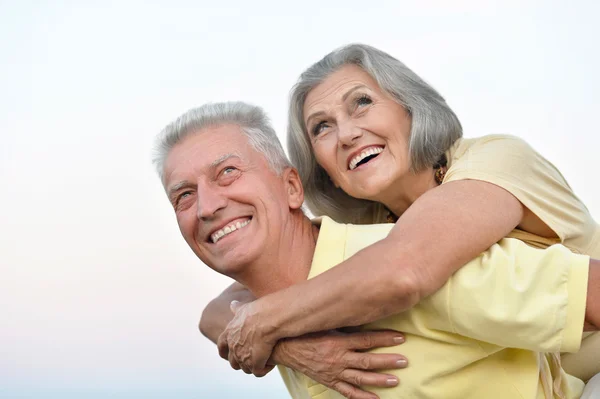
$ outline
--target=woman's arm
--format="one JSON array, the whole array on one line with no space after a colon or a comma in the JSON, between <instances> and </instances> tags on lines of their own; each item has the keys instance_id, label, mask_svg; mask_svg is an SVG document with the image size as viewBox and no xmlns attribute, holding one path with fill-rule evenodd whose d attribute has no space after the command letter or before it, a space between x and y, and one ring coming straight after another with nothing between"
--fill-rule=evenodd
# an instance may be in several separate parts
<instances>
[{"instance_id":1,"label":"woman's arm","mask_svg":"<svg viewBox=\"0 0 600 399\"><path fill-rule=\"evenodd\" d=\"M420 310L428 315L430 329L449 332L501 347L525 349L536 352L576 352L580 349L583 330L594 326L594 312L591 308L586 315L586 306L593 307L595 287L591 285L598 270L598 261L583 255L575 254L562 245L554 245L544 250L533 248L516 239L503 239L456 272L444 286L426 300L427 305Z\"/></svg>"},{"instance_id":2,"label":"woman's arm","mask_svg":"<svg viewBox=\"0 0 600 399\"><path fill-rule=\"evenodd\" d=\"M364 249L339 265L314 278L256 300L238 313L226 331L230 348L244 342L245 354L235 353L245 359L252 358L255 364L265 364L275 343L281 338L298 336L310 332L364 324L407 310L442 286L455 271L505 236L521 222L524 212L522 204L509 192L493 184L474 180L463 180L445 184L422 195L401 217L387 238Z\"/></svg>"},{"instance_id":3,"label":"woman's arm","mask_svg":"<svg viewBox=\"0 0 600 399\"><path fill-rule=\"evenodd\" d=\"M590 262L590 266L587 291L587 298L584 329L586 331L600 331L600 261L592 259Z\"/></svg>"},{"instance_id":4,"label":"woman's arm","mask_svg":"<svg viewBox=\"0 0 600 399\"><path fill-rule=\"evenodd\" d=\"M524 212L521 203L509 192L495 185L480 181L467 180L448 183L429 191L420 197L402 216L391 231L388 237L364 249L339 265L312 279L261 299L254 308L260 318L260 324L268 329L265 336L268 340L294 336L318 330L361 325L407 310L426 297L439 289L455 271L511 232L521 221Z\"/></svg>"}]
</instances>

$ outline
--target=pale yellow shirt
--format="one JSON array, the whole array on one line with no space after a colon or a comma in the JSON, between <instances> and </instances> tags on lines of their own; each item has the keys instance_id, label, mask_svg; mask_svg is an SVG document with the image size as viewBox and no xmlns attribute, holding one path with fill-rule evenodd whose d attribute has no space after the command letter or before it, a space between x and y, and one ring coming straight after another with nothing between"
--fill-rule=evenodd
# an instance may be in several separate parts
<instances>
[{"instance_id":1,"label":"pale yellow shirt","mask_svg":"<svg viewBox=\"0 0 600 399\"><path fill-rule=\"evenodd\" d=\"M559 238L554 240L545 239L520 231L515 231L512 236L539 247L544 247L558 241L574 252L588 255L594 258L600 258L600 228L580 199L575 194L557 168L521 139L507 135L490 135L479 138L458 140L448 153L449 168L443 183L459 180L470 179L486 181L502 187L511 193L554 231ZM562 364L566 371L586 381L594 375L600 372L600 333L586 334L579 353L563 355ZM595 177L593 170L589 170L591 180ZM548 273L544 269L540 273Z\"/></svg>"},{"instance_id":2,"label":"pale yellow shirt","mask_svg":"<svg viewBox=\"0 0 600 399\"><path fill-rule=\"evenodd\" d=\"M411 365L407 369L386 371L398 376L401 382L396 388L368 388L384 399L390 398L501 399L516 398L535 399L545 398L539 370L539 352L556 351L577 351L580 345L585 309L589 257L573 254L560 244L543 251L532 248L518 240L504 239L456 272L440 290L406 312L366 325L364 329L392 329L404 332L407 338L403 345L373 351L401 353L409 359ZM392 224L366 225L339 224L325 217L322 221L309 279L333 267L362 249L386 237ZM282 377L294 399L341 399L341 395L295 371L281 367ZM566 374L559 388L567 399L578 398L583 388L583 382ZM550 382L554 375L547 375Z\"/></svg>"}]
</instances>

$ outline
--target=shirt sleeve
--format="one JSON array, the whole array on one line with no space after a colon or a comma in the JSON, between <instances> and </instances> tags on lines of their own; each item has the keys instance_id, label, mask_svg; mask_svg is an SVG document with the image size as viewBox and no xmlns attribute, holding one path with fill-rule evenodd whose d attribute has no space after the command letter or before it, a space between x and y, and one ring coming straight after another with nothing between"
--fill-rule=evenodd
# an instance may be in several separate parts
<instances>
[{"instance_id":1,"label":"shirt sleeve","mask_svg":"<svg viewBox=\"0 0 600 399\"><path fill-rule=\"evenodd\" d=\"M567 239L580 235L589 217L589 212L583 204L575 195L564 178L555 166L538 153L522 139L507 135L489 135L473 141L469 140L464 141L473 144L453 158L443 183L459 180L470 179L490 182L507 190L551 228L563 242Z\"/></svg>"},{"instance_id":2,"label":"shirt sleeve","mask_svg":"<svg viewBox=\"0 0 600 399\"><path fill-rule=\"evenodd\" d=\"M520 348L540 352L575 352L580 348L585 314L589 265L589 257L572 253L562 245L555 245L545 250L532 248L520 241L508 238L501 241L456 272L442 289L429 298L436 313L444 316L448 331L457 334L504 347Z\"/></svg>"}]
</instances>

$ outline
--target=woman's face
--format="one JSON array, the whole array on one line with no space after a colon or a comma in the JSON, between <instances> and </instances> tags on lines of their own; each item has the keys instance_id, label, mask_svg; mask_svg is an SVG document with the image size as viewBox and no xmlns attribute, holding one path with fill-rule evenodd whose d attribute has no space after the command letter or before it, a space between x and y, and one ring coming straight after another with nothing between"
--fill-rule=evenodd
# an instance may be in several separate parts
<instances>
[{"instance_id":1,"label":"woman's face","mask_svg":"<svg viewBox=\"0 0 600 399\"><path fill-rule=\"evenodd\" d=\"M382 202L398 184L405 177L410 174L410 163L408 151L408 143L411 125L411 118L407 111L386 92L381 89L373 78L357 65L346 65L331 75L308 93L303 109L305 125L318 163L324 168L335 185L353 197Z\"/></svg>"}]
</instances>

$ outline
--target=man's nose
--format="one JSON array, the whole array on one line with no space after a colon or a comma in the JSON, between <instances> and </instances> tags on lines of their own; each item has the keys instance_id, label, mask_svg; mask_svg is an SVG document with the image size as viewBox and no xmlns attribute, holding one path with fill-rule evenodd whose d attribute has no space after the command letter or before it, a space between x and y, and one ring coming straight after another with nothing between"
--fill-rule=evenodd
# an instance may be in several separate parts
<instances>
[{"instance_id":1,"label":"man's nose","mask_svg":"<svg viewBox=\"0 0 600 399\"><path fill-rule=\"evenodd\" d=\"M338 125L338 144L340 148L349 147L353 146L360 137L362 137L363 133L362 129L355 124L351 121L347 121Z\"/></svg>"},{"instance_id":2,"label":"man's nose","mask_svg":"<svg viewBox=\"0 0 600 399\"><path fill-rule=\"evenodd\" d=\"M209 219L215 216L218 211L226 207L227 203L227 199L221 192L218 187L213 187L203 182L198 182L197 203L197 217L200 219Z\"/></svg>"}]
</instances>

